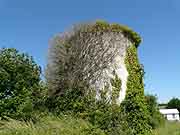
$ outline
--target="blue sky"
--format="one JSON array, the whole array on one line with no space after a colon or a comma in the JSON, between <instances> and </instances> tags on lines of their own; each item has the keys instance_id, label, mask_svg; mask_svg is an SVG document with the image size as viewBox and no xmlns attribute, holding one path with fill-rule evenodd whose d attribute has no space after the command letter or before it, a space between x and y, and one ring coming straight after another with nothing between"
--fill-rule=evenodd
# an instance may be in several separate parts
<instances>
[{"instance_id":1,"label":"blue sky","mask_svg":"<svg viewBox=\"0 0 180 135\"><path fill-rule=\"evenodd\" d=\"M26 52L33 56L38 63L45 69L47 58L47 53L49 41L54 35L68 29L73 24L85 21L92 21L98 19L103 19L109 22L113 22L125 24L137 31L143 37L143 42L139 48L139 56L142 64L144 64L146 74L145 76L146 92L155 94L159 97L159 101L162 102L168 101L172 97L180 97L180 7L180 0L100 0L28 0L0 0L0 47L14 47L21 51Z\"/></svg>"}]
</instances>

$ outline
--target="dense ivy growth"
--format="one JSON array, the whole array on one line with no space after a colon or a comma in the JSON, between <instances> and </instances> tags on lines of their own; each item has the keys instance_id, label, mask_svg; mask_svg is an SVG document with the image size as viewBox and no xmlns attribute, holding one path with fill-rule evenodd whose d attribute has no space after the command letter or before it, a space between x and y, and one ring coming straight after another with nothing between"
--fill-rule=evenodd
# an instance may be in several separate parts
<instances>
[{"instance_id":1,"label":"dense ivy growth","mask_svg":"<svg viewBox=\"0 0 180 135\"><path fill-rule=\"evenodd\" d=\"M122 32L126 38L127 37L137 48L141 42L141 37L138 35L140 34L138 34L128 27L123 25L117 24L116 23L110 24L104 21L99 21L101 20L97 21L96 20L95 24L85 25L89 27L85 27L87 28L82 30L85 32L95 33L100 32Z\"/></svg>"},{"instance_id":2,"label":"dense ivy growth","mask_svg":"<svg viewBox=\"0 0 180 135\"><path fill-rule=\"evenodd\" d=\"M125 99L122 103L122 107L123 111L125 111L127 115L127 119L129 127L132 129L132 133L135 135L147 135L151 134L151 128L148 124L149 118L149 113L147 109L147 106L145 102L144 92L143 75L144 73L140 64L139 63L137 55L137 49L135 45L132 45L132 46L128 48L125 60L126 66L129 74L127 82L127 91Z\"/></svg>"},{"instance_id":3,"label":"dense ivy growth","mask_svg":"<svg viewBox=\"0 0 180 135\"><path fill-rule=\"evenodd\" d=\"M101 96L101 100L96 100L94 95L94 91L85 96L83 95L82 90L76 89L72 89L74 90L66 90L65 94L62 95L62 96L50 98L46 104L50 111L51 112L55 113L57 115L61 114L64 115L64 114L69 115L69 114L79 118L82 118L87 120L93 125L102 130L107 134L105 135L131 135L127 124L125 115L121 110L118 104L111 104L107 97L106 96L107 92L103 92L107 90L102 91Z\"/></svg>"},{"instance_id":4,"label":"dense ivy growth","mask_svg":"<svg viewBox=\"0 0 180 135\"><path fill-rule=\"evenodd\" d=\"M114 79L111 79L112 91L112 101L113 105L114 103L118 103L116 102L119 96L119 95L121 88L121 78L120 80L116 74Z\"/></svg>"}]
</instances>

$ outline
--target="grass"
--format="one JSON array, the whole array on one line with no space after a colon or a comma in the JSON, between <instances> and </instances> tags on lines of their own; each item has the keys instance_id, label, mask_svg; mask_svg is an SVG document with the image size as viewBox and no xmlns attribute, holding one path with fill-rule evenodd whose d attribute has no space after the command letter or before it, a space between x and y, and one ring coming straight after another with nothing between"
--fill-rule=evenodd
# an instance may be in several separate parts
<instances>
[{"instance_id":1,"label":"grass","mask_svg":"<svg viewBox=\"0 0 180 135\"><path fill-rule=\"evenodd\" d=\"M73 116L63 116L59 117L51 116L47 116L43 118L38 122L37 123L20 121L10 119L7 121L0 121L0 135L105 135L105 133L101 130L95 127L89 123L89 122L82 119L76 118L71 117ZM166 121L166 122L164 126L159 128L154 131L155 134L153 135L180 135L180 122L172 122Z\"/></svg>"},{"instance_id":2,"label":"grass","mask_svg":"<svg viewBox=\"0 0 180 135\"><path fill-rule=\"evenodd\" d=\"M164 126L159 128L156 130L155 131L155 135L180 135L180 122L171 122L167 121Z\"/></svg>"},{"instance_id":3,"label":"grass","mask_svg":"<svg viewBox=\"0 0 180 135\"><path fill-rule=\"evenodd\" d=\"M9 121L0 121L0 135L105 135L102 130L96 128L86 121L81 119L78 119L67 116L59 117L50 116L43 118L38 122L35 124L31 122L26 122L9 119Z\"/></svg>"}]
</instances>

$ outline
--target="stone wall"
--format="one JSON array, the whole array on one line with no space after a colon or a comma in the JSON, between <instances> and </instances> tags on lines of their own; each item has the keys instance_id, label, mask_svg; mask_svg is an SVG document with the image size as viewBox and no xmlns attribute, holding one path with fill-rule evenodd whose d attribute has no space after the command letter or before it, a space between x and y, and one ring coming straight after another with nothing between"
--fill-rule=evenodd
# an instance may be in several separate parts
<instances>
[{"instance_id":1,"label":"stone wall","mask_svg":"<svg viewBox=\"0 0 180 135\"><path fill-rule=\"evenodd\" d=\"M104 47L108 46L109 47L109 51L108 54L110 53L114 53L114 50L118 50L116 55L106 69L104 69L101 75L96 81L94 84L90 84L97 90L97 98L99 97L100 91L105 89L105 87L108 87L108 96L110 99L112 95L112 91L113 87L111 83L111 79L115 79L115 74L121 80L121 84L118 100L117 98L117 103L123 102L121 101L124 100L126 92L126 85L128 74L124 60L125 60L126 52L127 48L133 44L120 32L106 32L108 33L103 33L102 38Z\"/></svg>"}]
</instances>

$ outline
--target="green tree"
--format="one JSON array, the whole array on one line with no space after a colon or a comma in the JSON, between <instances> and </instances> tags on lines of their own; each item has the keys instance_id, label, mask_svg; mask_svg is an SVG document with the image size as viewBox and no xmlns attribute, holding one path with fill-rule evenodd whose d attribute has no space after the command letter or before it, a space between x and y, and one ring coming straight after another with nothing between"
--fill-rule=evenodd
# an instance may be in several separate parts
<instances>
[{"instance_id":1,"label":"green tree","mask_svg":"<svg viewBox=\"0 0 180 135\"><path fill-rule=\"evenodd\" d=\"M40 68L35 62L32 57L27 54L21 53L15 49L11 48L2 48L4 49L0 49L0 117L8 116L9 117L16 118L19 116L25 116L29 115L32 110L33 106L33 101L35 96L39 90L40 76L41 72Z\"/></svg>"},{"instance_id":2,"label":"green tree","mask_svg":"<svg viewBox=\"0 0 180 135\"><path fill-rule=\"evenodd\" d=\"M180 110L180 99L176 98L173 98L168 102L167 107L169 109L173 109L174 108L178 109L179 112Z\"/></svg>"}]
</instances>

